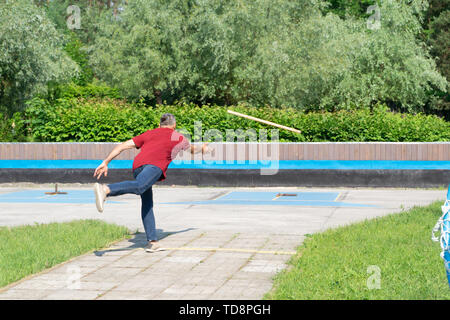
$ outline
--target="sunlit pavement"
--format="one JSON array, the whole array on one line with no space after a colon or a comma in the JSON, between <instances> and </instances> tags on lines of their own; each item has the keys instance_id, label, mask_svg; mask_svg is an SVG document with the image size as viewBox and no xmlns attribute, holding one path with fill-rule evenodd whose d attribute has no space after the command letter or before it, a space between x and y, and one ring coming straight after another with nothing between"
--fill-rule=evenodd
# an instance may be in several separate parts
<instances>
[{"instance_id":1,"label":"sunlit pavement","mask_svg":"<svg viewBox=\"0 0 450 320\"><path fill-rule=\"evenodd\" d=\"M260 299L271 289L274 275L285 267L287 262L306 235L343 225L405 210L416 205L426 205L436 200L444 201L448 190L396 189L305 188L210 188L182 187L154 187L154 208L160 243L167 250L155 253L146 253L143 248L146 243L140 216L140 198L135 195L125 195L108 199L104 213L97 213L91 186L81 185L59 185L59 189L67 195L46 195L45 192L53 191L54 185L0 185L0 226L6 226L69 221L83 219L96 219L127 226L136 235L103 250L86 254L0 289L0 299Z\"/></svg>"}]
</instances>

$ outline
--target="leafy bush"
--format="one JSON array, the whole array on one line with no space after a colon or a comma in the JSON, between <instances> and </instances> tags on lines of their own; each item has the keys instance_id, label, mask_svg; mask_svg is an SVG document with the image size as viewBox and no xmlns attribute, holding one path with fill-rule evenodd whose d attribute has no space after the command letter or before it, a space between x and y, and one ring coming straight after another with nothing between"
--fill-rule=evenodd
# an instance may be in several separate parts
<instances>
[{"instance_id":1,"label":"leafy bush","mask_svg":"<svg viewBox=\"0 0 450 320\"><path fill-rule=\"evenodd\" d=\"M0 141L6 141L11 140L11 137L9 135L9 123L6 117L1 112L0 115Z\"/></svg>"},{"instance_id":2,"label":"leafy bush","mask_svg":"<svg viewBox=\"0 0 450 320\"><path fill-rule=\"evenodd\" d=\"M0 113L0 141L9 142L13 141L18 142L22 142L27 141L31 138L27 135L28 129L24 127L26 123L22 118L22 114L16 111L10 119L7 115Z\"/></svg>"},{"instance_id":3,"label":"leafy bush","mask_svg":"<svg viewBox=\"0 0 450 320\"><path fill-rule=\"evenodd\" d=\"M20 126L23 133L29 130L33 140L45 142L77 141L116 142L124 141L147 130L158 127L160 116L168 111L176 116L178 129L184 133L189 133L193 139L199 138L194 129L195 121L201 122L203 135L207 129L218 129L226 142L226 130L249 129L268 129L269 133L273 127L228 114L225 107L207 105L199 106L192 104L165 105L154 108L148 108L141 104L128 104L119 100L58 99L54 105L45 100L36 98L28 102L28 108L22 115ZM371 111L367 109L350 111L302 113L292 108L275 109L270 107L254 107L241 104L230 108L236 111L299 129L303 132L298 134L284 130L279 131L280 141L306 142L333 141L450 141L450 123L434 116L420 114L414 115L389 112L386 106L378 105Z\"/></svg>"},{"instance_id":4,"label":"leafy bush","mask_svg":"<svg viewBox=\"0 0 450 320\"><path fill-rule=\"evenodd\" d=\"M65 46L65 50L72 59L72 60L76 62L80 68L80 74L76 76L73 80L75 83L82 86L92 82L93 78L93 70L89 67L88 62L89 57L85 50L83 52L83 44L80 40L76 35L77 34L73 33L69 33L69 40Z\"/></svg>"},{"instance_id":5,"label":"leafy bush","mask_svg":"<svg viewBox=\"0 0 450 320\"><path fill-rule=\"evenodd\" d=\"M62 99L83 98L103 98L120 99L121 96L118 89L112 88L96 81L83 85L79 85L73 82L66 84L59 84L52 86L50 86L46 95L40 95L41 98L52 100Z\"/></svg>"}]
</instances>

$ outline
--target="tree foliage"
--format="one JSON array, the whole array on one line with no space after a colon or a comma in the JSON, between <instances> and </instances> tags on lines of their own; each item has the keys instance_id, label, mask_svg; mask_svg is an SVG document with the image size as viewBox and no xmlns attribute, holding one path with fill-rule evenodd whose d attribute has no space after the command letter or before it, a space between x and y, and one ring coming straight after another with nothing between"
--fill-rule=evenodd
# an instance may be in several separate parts
<instances>
[{"instance_id":1,"label":"tree foliage","mask_svg":"<svg viewBox=\"0 0 450 320\"><path fill-rule=\"evenodd\" d=\"M373 0L362 0L358 1L350 0L326 0L327 5L323 11L326 13L331 12L337 15L341 18L352 17L367 17L367 8L381 1Z\"/></svg>"},{"instance_id":2,"label":"tree foliage","mask_svg":"<svg viewBox=\"0 0 450 320\"><path fill-rule=\"evenodd\" d=\"M64 40L42 10L29 1L24 0L8 1L2 0L0 6L0 104L7 108L10 113L23 107L24 101L30 98L36 93L45 90L47 83L52 81L59 82L69 79L76 74L78 67L62 49Z\"/></svg>"},{"instance_id":3,"label":"tree foliage","mask_svg":"<svg viewBox=\"0 0 450 320\"><path fill-rule=\"evenodd\" d=\"M189 1L161 1L131 0L121 14L115 17L108 14L104 15L98 25L100 29L95 42L90 48L91 62L99 78L122 90L127 97L134 99L142 97L155 97L160 98L160 92L168 88L170 84L176 85L181 79L182 74L180 73L186 54L183 50L185 46L183 36L183 15L184 5L189 5Z\"/></svg>"},{"instance_id":4,"label":"tree foliage","mask_svg":"<svg viewBox=\"0 0 450 320\"><path fill-rule=\"evenodd\" d=\"M82 86L90 86L81 96L89 92L110 95L98 79L119 90L115 95L152 104L157 103L183 101L205 104L234 105L244 102L254 105L288 106L303 110L334 110L372 107L378 103L384 103L396 110L414 112L428 111L432 108L445 112L448 101L448 10L437 0L384 1L372 0L355 1L341 0L254 0L250 1L222 0L87 0L33 1L0 1L0 37L2 48L0 55L0 104L20 106L37 92L42 92L47 84L53 97L70 96ZM81 25L79 29L69 29L67 8L75 4L80 10ZM368 28L374 15L366 9L376 3L381 17L379 28ZM71 78L74 84L67 86L59 83Z\"/></svg>"},{"instance_id":5,"label":"tree foliage","mask_svg":"<svg viewBox=\"0 0 450 320\"><path fill-rule=\"evenodd\" d=\"M48 17L54 24L58 31L62 33L74 32L81 41L86 44L94 42L98 31L97 24L99 16L103 14L118 16L120 9L128 0L43 0L34 0L35 3L45 11ZM74 21L70 18L76 18L80 22L80 26L75 26L70 23ZM77 12L68 9L75 6L81 11Z\"/></svg>"},{"instance_id":6,"label":"tree foliage","mask_svg":"<svg viewBox=\"0 0 450 320\"><path fill-rule=\"evenodd\" d=\"M150 97L161 103L162 97L204 103L235 104L241 102L263 105L288 106L304 109L319 109L334 110L359 106L370 106L377 102L384 102L398 109L419 112L431 99L429 92L446 89L446 80L437 72L435 63L418 37L427 4L424 0L403 1L385 0L380 4L381 26L378 30L367 29L367 20L349 16L344 20L332 13L323 16L324 2L317 0L260 0L248 1L192 0L130 0L121 14L113 19L108 15L99 24L99 34L95 43L90 46L91 61L97 74L106 82L121 89L123 94L134 99Z\"/></svg>"},{"instance_id":7,"label":"tree foliage","mask_svg":"<svg viewBox=\"0 0 450 320\"><path fill-rule=\"evenodd\" d=\"M450 40L450 0L440 1L433 0L430 5L430 9L427 15L427 26L426 30L428 37L428 44L432 47L430 52L437 60L437 66L442 75L448 80L450 79L450 50L449 46ZM440 90L436 91L431 104L431 107L436 113L444 115L450 120L450 96L447 85L446 90Z\"/></svg>"}]
</instances>

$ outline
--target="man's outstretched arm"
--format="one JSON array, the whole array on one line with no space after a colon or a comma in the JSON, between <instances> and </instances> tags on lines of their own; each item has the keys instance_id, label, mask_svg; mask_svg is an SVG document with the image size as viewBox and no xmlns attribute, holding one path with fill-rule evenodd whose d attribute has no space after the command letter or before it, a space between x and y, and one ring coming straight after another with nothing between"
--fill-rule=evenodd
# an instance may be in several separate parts
<instances>
[{"instance_id":1,"label":"man's outstretched arm","mask_svg":"<svg viewBox=\"0 0 450 320\"><path fill-rule=\"evenodd\" d=\"M98 178L99 180L103 173L106 178L108 171L108 167L107 167L111 160L112 160L116 157L123 151L129 149L136 148L136 146L132 138L131 140L126 141L121 144L116 146L102 163L96 169L93 176Z\"/></svg>"}]
</instances>

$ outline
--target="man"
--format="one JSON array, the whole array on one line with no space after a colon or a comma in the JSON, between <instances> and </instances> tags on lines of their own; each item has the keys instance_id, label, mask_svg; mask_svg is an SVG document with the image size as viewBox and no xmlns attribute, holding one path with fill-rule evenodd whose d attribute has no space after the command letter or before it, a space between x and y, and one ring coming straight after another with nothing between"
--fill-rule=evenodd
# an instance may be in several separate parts
<instances>
[{"instance_id":1,"label":"man","mask_svg":"<svg viewBox=\"0 0 450 320\"><path fill-rule=\"evenodd\" d=\"M108 184L109 185L96 183L94 187L94 191L96 198L96 205L99 212L103 212L105 199L109 197L130 193L140 195L142 204L141 209L141 215L148 243L146 247L146 252L154 252L164 250L158 243L155 225L155 221L153 209L153 202L152 185L166 178L166 172L170 163L181 150L186 150L190 148L190 153L195 153L200 152L205 153L209 151L206 143L201 146L193 146L189 142L183 135L175 131L176 125L176 121L174 115L167 113L161 116L159 128L147 131L115 147L105 160L95 169L94 176L98 179L104 174L106 178L108 171L108 165L110 161L119 155L122 151L133 148L141 149L140 153L135 157L133 164L133 173L135 180Z\"/></svg>"}]
</instances>

